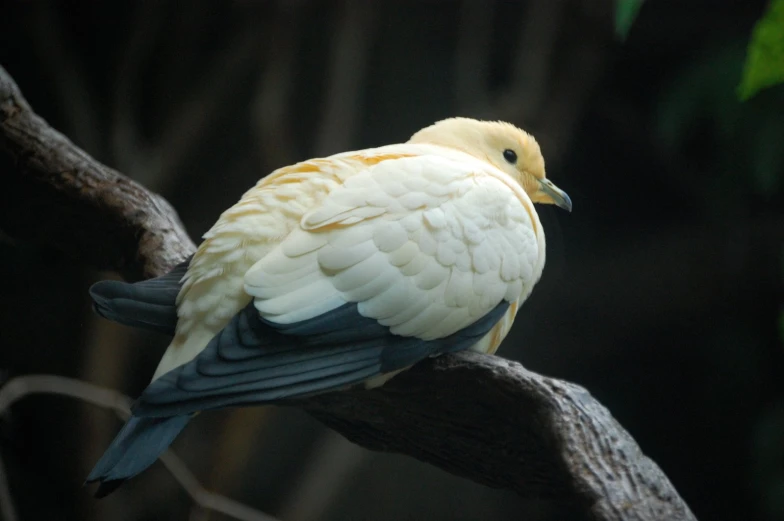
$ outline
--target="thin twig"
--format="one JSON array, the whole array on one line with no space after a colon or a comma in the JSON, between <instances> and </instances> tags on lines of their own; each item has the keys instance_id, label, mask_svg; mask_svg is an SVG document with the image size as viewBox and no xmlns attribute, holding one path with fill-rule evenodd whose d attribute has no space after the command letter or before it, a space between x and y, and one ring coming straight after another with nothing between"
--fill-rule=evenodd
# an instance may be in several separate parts
<instances>
[{"instance_id":1,"label":"thin twig","mask_svg":"<svg viewBox=\"0 0 784 521\"><path fill-rule=\"evenodd\" d=\"M5 467L2 457L0 457L0 513L3 521L17 521L18 517L10 490L7 473Z\"/></svg>"},{"instance_id":2,"label":"thin twig","mask_svg":"<svg viewBox=\"0 0 784 521\"><path fill-rule=\"evenodd\" d=\"M43 374L39 375L32 374L13 378L0 388L0 416L6 414L12 405L23 398L37 394L54 394L74 398L113 411L123 420L127 420L130 416L131 399L119 392L99 387L82 381L60 376Z\"/></svg>"},{"instance_id":3,"label":"thin twig","mask_svg":"<svg viewBox=\"0 0 784 521\"><path fill-rule=\"evenodd\" d=\"M75 379L54 375L39 374L16 377L7 382L0 390L0 416L4 415L13 404L26 397L36 394L58 395L73 398L106 409L114 411L120 419L125 420L130 417L130 409L131 399L121 393ZM275 518L241 503L206 490L202 486L185 464L170 448L160 456L160 460L178 483L198 506L202 508L212 510L242 521L277 521ZM0 474L0 499L10 498L7 481ZM4 505L2 514L6 514Z\"/></svg>"}]
</instances>

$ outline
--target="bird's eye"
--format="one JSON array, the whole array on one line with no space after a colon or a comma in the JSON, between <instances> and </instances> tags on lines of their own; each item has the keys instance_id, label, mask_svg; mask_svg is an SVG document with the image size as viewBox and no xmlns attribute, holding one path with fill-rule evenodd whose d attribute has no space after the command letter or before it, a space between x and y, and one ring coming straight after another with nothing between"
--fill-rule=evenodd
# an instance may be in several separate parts
<instances>
[{"instance_id":1,"label":"bird's eye","mask_svg":"<svg viewBox=\"0 0 784 521\"><path fill-rule=\"evenodd\" d=\"M503 156L506 161L511 164L515 164L517 161L517 156L516 152L510 149L507 149L503 151Z\"/></svg>"}]
</instances>

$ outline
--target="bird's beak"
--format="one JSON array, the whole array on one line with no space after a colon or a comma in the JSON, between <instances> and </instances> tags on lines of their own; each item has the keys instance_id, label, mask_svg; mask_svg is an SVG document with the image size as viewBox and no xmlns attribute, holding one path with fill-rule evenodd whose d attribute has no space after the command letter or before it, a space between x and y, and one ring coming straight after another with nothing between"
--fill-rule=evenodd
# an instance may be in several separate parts
<instances>
[{"instance_id":1,"label":"bird's beak","mask_svg":"<svg viewBox=\"0 0 784 521\"><path fill-rule=\"evenodd\" d=\"M572 212L572 202L569 196L547 179L541 179L539 182L539 188L532 200L536 202L548 204L553 204L569 212Z\"/></svg>"}]
</instances>

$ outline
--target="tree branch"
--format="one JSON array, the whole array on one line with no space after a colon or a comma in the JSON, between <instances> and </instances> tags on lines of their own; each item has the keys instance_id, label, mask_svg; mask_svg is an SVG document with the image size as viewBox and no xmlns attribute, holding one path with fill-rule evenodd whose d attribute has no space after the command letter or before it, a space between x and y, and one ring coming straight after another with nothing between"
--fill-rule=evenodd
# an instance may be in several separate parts
<instances>
[{"instance_id":1,"label":"tree branch","mask_svg":"<svg viewBox=\"0 0 784 521\"><path fill-rule=\"evenodd\" d=\"M195 247L174 210L166 200L92 158L33 112L9 74L0 66L0 145L13 159L16 172L4 172L3 189L0 193L0 228L10 236L27 241L54 246L86 264L102 269L115 269L130 281L161 275L193 251Z\"/></svg>"},{"instance_id":2,"label":"tree branch","mask_svg":"<svg viewBox=\"0 0 784 521\"><path fill-rule=\"evenodd\" d=\"M525 497L573 497L598 520L689 520L694 518L667 478L655 463L644 455L636 443L603 406L582 387L528 371L518 363L498 357L465 352L423 362L394 378L381 389L348 391L323 395L294 403L354 442L373 450L404 453L453 473L492 487L510 489Z\"/></svg>"},{"instance_id":3,"label":"tree branch","mask_svg":"<svg viewBox=\"0 0 784 521\"><path fill-rule=\"evenodd\" d=\"M583 387L539 375L502 358L471 353L461 353L423 362L374 391L356 390L327 394L283 404L302 408L355 443L374 450L404 453L486 485L514 490L522 496L571 498L596 520L695 520L693 515L658 466L644 455L633 439ZM90 158L32 112L11 78L0 67L0 143L16 159L17 173L6 176L9 183L26 187L27 195L57 197L58 206L39 207L40 220L20 223L18 214L2 211L2 226L19 237L44 241L78 257L80 261L103 268L114 267L130 278L160 274L194 249L171 207L162 199ZM41 224L45 222L60 222L56 234Z\"/></svg>"}]
</instances>

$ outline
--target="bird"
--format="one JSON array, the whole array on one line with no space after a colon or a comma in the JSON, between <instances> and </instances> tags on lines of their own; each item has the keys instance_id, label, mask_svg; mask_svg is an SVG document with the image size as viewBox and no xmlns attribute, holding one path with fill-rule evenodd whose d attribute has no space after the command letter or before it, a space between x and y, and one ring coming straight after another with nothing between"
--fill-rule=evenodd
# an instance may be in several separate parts
<instances>
[{"instance_id":1,"label":"bird","mask_svg":"<svg viewBox=\"0 0 784 521\"><path fill-rule=\"evenodd\" d=\"M463 350L494 354L544 271L545 234L533 203L552 204L571 212L572 200L546 177L544 159L535 137L510 123L453 116L420 129L405 142L307 160L278 169L263 177L217 219L193 254L163 276L135 283L112 280L97 281L89 290L96 314L119 323L173 336L148 385L133 404L130 417L89 474L85 483L99 482L95 497L104 497L154 463L197 413L228 407L263 405L356 387L375 388L424 359Z\"/></svg>"}]
</instances>

